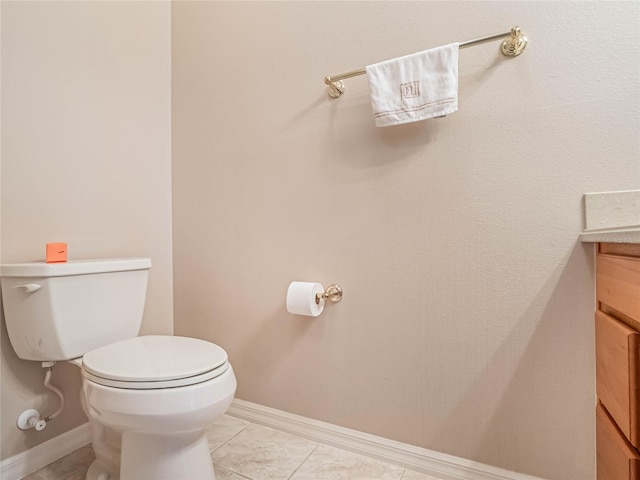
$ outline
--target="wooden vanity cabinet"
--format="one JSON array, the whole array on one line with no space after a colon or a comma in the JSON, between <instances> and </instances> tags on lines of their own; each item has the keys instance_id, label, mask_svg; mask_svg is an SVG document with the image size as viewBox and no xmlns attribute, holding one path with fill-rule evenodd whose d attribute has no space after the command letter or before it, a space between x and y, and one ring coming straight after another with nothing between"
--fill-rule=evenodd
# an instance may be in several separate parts
<instances>
[{"instance_id":1,"label":"wooden vanity cabinet","mask_svg":"<svg viewBox=\"0 0 640 480\"><path fill-rule=\"evenodd\" d=\"M598 308L595 315L596 347L596 388L598 399L596 418L597 480L640 480L640 266L640 244L608 244L600 243L598 247L596 262L596 296Z\"/></svg>"}]
</instances>

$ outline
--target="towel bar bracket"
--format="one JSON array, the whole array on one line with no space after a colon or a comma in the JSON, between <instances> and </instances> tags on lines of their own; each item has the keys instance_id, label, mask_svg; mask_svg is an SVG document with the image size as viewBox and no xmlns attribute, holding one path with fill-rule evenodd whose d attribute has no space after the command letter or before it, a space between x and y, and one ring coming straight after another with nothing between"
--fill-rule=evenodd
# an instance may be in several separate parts
<instances>
[{"instance_id":1,"label":"towel bar bracket","mask_svg":"<svg viewBox=\"0 0 640 480\"><path fill-rule=\"evenodd\" d=\"M504 55L510 57L515 57L521 54L524 50L527 44L527 37L523 34L521 32L520 28L516 26L512 28L510 32L510 36L502 42L501 46L501 50Z\"/></svg>"},{"instance_id":2,"label":"towel bar bracket","mask_svg":"<svg viewBox=\"0 0 640 480\"><path fill-rule=\"evenodd\" d=\"M326 77L325 82L328 86L328 90L327 92L330 97L334 98L338 98L343 93L345 89L345 85L342 80L334 81L330 81L330 77Z\"/></svg>"},{"instance_id":3,"label":"towel bar bracket","mask_svg":"<svg viewBox=\"0 0 640 480\"><path fill-rule=\"evenodd\" d=\"M508 32L484 37L460 43L460 48L464 48L487 42L496 40L507 37L501 44L501 50L502 54L508 57L515 57L521 54L524 50L528 42L527 38L521 31L519 27L515 26ZM327 94L332 98L339 98L345 90L344 79L366 74L366 68L360 69L336 75L324 77L324 81L328 88Z\"/></svg>"}]
</instances>

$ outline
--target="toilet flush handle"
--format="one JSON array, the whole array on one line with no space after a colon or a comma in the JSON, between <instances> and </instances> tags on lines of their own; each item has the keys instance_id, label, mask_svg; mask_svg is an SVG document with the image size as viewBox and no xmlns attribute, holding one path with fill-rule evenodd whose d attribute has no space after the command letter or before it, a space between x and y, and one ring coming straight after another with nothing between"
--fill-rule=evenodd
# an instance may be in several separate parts
<instances>
[{"instance_id":1,"label":"toilet flush handle","mask_svg":"<svg viewBox=\"0 0 640 480\"><path fill-rule=\"evenodd\" d=\"M33 283L29 283L31 284L25 284L12 286L12 288L23 288L26 294L27 293L32 293L37 291L42 288L42 285Z\"/></svg>"}]
</instances>

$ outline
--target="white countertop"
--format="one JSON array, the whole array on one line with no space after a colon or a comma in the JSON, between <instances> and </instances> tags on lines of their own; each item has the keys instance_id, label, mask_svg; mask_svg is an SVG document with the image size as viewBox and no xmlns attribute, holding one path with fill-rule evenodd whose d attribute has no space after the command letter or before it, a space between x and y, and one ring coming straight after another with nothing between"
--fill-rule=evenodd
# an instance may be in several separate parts
<instances>
[{"instance_id":1,"label":"white countertop","mask_svg":"<svg viewBox=\"0 0 640 480\"><path fill-rule=\"evenodd\" d=\"M640 243L640 189L630 191L589 193L585 194L585 221L586 227L579 237L581 242L626 243Z\"/></svg>"}]
</instances>

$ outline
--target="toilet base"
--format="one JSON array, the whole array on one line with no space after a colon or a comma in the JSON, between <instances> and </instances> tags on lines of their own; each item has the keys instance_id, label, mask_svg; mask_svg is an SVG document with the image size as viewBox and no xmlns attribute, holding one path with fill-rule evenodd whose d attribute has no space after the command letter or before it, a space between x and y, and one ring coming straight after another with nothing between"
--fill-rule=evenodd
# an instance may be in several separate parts
<instances>
[{"instance_id":1,"label":"toilet base","mask_svg":"<svg viewBox=\"0 0 640 480\"><path fill-rule=\"evenodd\" d=\"M188 432L163 436L152 435L136 432L124 432L122 436L122 453L120 469L120 480L140 480L144 479L153 480L215 480L215 475L209 449L208 440L204 430L193 432Z\"/></svg>"},{"instance_id":2,"label":"toilet base","mask_svg":"<svg viewBox=\"0 0 640 480\"><path fill-rule=\"evenodd\" d=\"M214 468L211 460L207 436L203 431L168 436L148 435L130 432L123 434L122 439L123 452L120 463L120 471L116 473L113 468L103 464L100 459L96 459L90 466L86 475L87 480L215 480Z\"/></svg>"}]
</instances>

